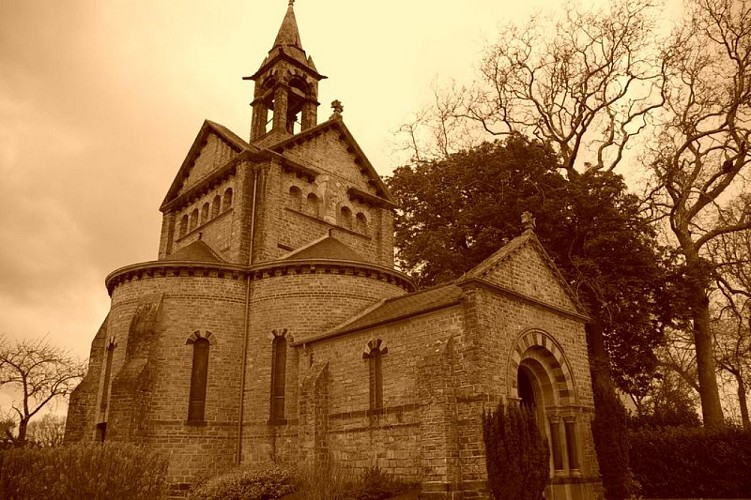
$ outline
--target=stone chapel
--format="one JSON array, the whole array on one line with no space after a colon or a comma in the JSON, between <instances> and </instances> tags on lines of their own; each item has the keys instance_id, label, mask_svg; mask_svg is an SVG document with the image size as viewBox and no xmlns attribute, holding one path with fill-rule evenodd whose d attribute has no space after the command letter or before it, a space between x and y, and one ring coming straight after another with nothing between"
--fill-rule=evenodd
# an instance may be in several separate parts
<instances>
[{"instance_id":1,"label":"stone chapel","mask_svg":"<svg viewBox=\"0 0 751 500\"><path fill-rule=\"evenodd\" d=\"M88 373L71 397L66 430L66 442L125 441L145 444L170 454L169 478L174 496L184 495L197 476L235 464L266 460L299 462L331 459L356 470L376 466L403 479L420 481L425 498L488 498L480 414L503 399L533 402L551 448L549 499L594 498L600 480L590 428L593 404L584 328L587 317L528 224L526 230L460 279L418 291L407 276L394 268L393 198L345 124L338 101L330 118L319 121L318 83L324 78L302 46L291 1L270 52L250 79L254 82L250 133L247 141L216 122L204 121L160 207L163 217L157 260L120 267L105 278L112 308L92 341Z\"/></svg>"}]
</instances>

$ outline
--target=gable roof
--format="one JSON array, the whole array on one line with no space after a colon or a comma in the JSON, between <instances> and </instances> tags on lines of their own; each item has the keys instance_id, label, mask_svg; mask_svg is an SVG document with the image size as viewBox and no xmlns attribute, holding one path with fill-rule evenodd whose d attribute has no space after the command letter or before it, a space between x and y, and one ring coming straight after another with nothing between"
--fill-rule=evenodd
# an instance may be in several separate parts
<instances>
[{"instance_id":1,"label":"gable roof","mask_svg":"<svg viewBox=\"0 0 751 500\"><path fill-rule=\"evenodd\" d=\"M184 261L197 262L225 262L223 258L212 249L206 243L201 240L197 240L178 250L174 253L166 257L165 260L186 262Z\"/></svg>"},{"instance_id":2,"label":"gable roof","mask_svg":"<svg viewBox=\"0 0 751 500\"><path fill-rule=\"evenodd\" d=\"M310 243L294 251L282 258L282 260L299 260L316 259L339 260L363 262L368 261L348 246L329 234Z\"/></svg>"},{"instance_id":3,"label":"gable roof","mask_svg":"<svg viewBox=\"0 0 751 500\"><path fill-rule=\"evenodd\" d=\"M340 114L335 113L330 119L306 130L267 147L270 150L282 154L285 149L292 149L297 145L313 138L329 130L335 130L339 132L341 138L347 145L348 151L354 155L356 164L360 167L361 172L369 178L368 182L376 188L377 195L373 197L381 200L384 204L392 207L396 207L396 202L383 181L360 147L343 121Z\"/></svg>"},{"instance_id":4,"label":"gable roof","mask_svg":"<svg viewBox=\"0 0 751 500\"><path fill-rule=\"evenodd\" d=\"M528 229L521 235L515 238L509 242L473 268L468 271L455 282L459 285L474 279L481 279L493 269L505 261L522 248L526 246L531 246L543 259L548 266L565 293L574 305L578 313L586 317L586 311L573 290L560 272L552 259L545 250L542 244L532 230Z\"/></svg>"},{"instance_id":5,"label":"gable roof","mask_svg":"<svg viewBox=\"0 0 751 500\"><path fill-rule=\"evenodd\" d=\"M257 148L249 144L227 128L222 125L205 119L192 145L170 187L161 205L162 208L178 195L183 181L188 175L195 160L200 153L206 140L210 134L214 134L236 152L239 153L246 151L258 152Z\"/></svg>"}]
</instances>

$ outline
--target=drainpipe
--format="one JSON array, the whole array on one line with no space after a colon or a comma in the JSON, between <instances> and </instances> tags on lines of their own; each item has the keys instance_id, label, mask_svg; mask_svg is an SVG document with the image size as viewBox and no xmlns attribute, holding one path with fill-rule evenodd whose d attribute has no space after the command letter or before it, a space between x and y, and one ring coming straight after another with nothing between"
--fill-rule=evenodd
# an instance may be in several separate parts
<instances>
[{"instance_id":1,"label":"drainpipe","mask_svg":"<svg viewBox=\"0 0 751 500\"><path fill-rule=\"evenodd\" d=\"M250 326L250 306L252 273L248 268L247 280L245 303L244 332L242 350L241 379L241 383L239 399L239 412L236 464L240 464L242 460L242 450L244 407L244 396L246 383L247 349ZM257 203L257 186L259 175L258 169L254 169L252 200L252 212L250 230L250 241L249 248L248 267L252 267L253 259L254 239Z\"/></svg>"}]
</instances>

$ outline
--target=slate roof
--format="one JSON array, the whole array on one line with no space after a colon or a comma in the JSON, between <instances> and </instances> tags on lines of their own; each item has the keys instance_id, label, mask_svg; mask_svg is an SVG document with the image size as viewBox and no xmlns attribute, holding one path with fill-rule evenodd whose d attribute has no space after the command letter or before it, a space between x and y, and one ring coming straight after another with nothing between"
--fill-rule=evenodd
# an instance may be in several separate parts
<instances>
[{"instance_id":1,"label":"slate roof","mask_svg":"<svg viewBox=\"0 0 751 500\"><path fill-rule=\"evenodd\" d=\"M292 3L288 8L272 47L258 71L253 75L245 78L253 80L257 78L263 71L267 67L280 57L286 57L302 67L312 71L316 78L320 80L326 77L318 73L311 57L307 56L305 51L302 46L301 40Z\"/></svg>"},{"instance_id":2,"label":"slate roof","mask_svg":"<svg viewBox=\"0 0 751 500\"><path fill-rule=\"evenodd\" d=\"M328 235L294 251L283 258L283 260L298 260L315 259L340 260L364 262L369 262L352 249L331 235Z\"/></svg>"},{"instance_id":3,"label":"slate roof","mask_svg":"<svg viewBox=\"0 0 751 500\"><path fill-rule=\"evenodd\" d=\"M224 262L224 259L211 249L206 243L201 240L197 240L182 248L165 258L165 260L176 261L210 262Z\"/></svg>"},{"instance_id":4,"label":"slate roof","mask_svg":"<svg viewBox=\"0 0 751 500\"><path fill-rule=\"evenodd\" d=\"M338 327L329 333L342 333L361 329L435 310L459 303L463 290L453 282L449 283L385 300L366 310L349 322Z\"/></svg>"}]
</instances>

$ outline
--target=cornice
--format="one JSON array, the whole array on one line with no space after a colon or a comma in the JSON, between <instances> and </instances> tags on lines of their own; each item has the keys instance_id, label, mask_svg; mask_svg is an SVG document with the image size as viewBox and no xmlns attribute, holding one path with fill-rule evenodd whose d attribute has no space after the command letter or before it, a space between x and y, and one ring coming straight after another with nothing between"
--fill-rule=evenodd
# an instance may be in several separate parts
<instances>
[{"instance_id":1,"label":"cornice","mask_svg":"<svg viewBox=\"0 0 751 500\"><path fill-rule=\"evenodd\" d=\"M249 279L256 281L279 276L303 274L333 274L365 277L391 283L409 292L414 291L415 286L407 275L388 267L357 261L326 259L302 259L300 260L279 260L255 265L250 267L236 264L216 262L212 263L189 261L175 261L163 260L134 264L117 269L106 277L105 284L110 295L119 284L136 280L165 277L186 276L212 277L234 279Z\"/></svg>"},{"instance_id":2,"label":"cornice","mask_svg":"<svg viewBox=\"0 0 751 500\"><path fill-rule=\"evenodd\" d=\"M355 187L351 187L346 191L350 200L361 201L366 204L372 205L388 209L393 209L397 207L396 204L386 199L369 193Z\"/></svg>"},{"instance_id":3,"label":"cornice","mask_svg":"<svg viewBox=\"0 0 751 500\"><path fill-rule=\"evenodd\" d=\"M469 285L475 284L491 291L513 297L534 305L538 306L568 317L582 323L586 323L590 321L589 317L578 312L565 309L561 307L548 303L536 298L519 292L501 285L496 284L481 278L475 277L457 280L456 285L464 288Z\"/></svg>"}]
</instances>

